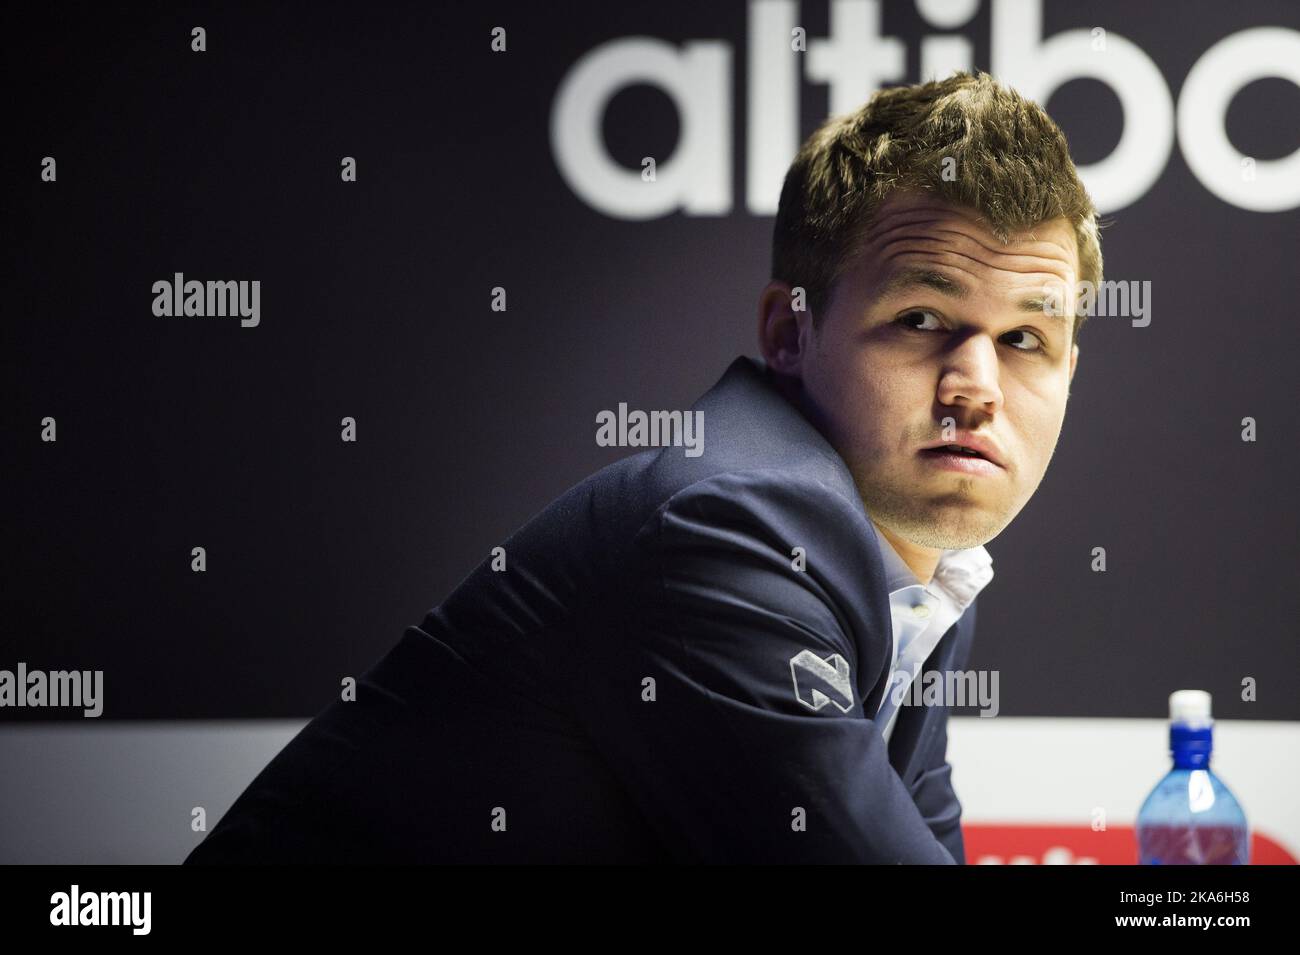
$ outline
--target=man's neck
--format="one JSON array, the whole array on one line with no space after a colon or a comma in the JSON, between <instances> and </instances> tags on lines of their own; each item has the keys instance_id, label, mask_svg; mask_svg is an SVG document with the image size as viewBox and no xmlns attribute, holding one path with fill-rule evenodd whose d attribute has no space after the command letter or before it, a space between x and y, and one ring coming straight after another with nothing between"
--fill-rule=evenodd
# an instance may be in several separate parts
<instances>
[{"instance_id":1,"label":"man's neck","mask_svg":"<svg viewBox=\"0 0 1300 955\"><path fill-rule=\"evenodd\" d=\"M917 545L893 533L873 520L872 522L879 534L886 538L900 558L910 569L922 585L928 585L932 579L942 554L941 550Z\"/></svg>"}]
</instances>

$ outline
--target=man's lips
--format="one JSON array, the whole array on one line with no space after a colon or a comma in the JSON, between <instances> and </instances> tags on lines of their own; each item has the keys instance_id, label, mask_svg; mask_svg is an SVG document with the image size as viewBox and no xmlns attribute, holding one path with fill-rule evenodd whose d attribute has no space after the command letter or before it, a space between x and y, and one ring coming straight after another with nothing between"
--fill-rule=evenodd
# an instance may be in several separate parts
<instances>
[{"instance_id":1,"label":"man's lips","mask_svg":"<svg viewBox=\"0 0 1300 955\"><path fill-rule=\"evenodd\" d=\"M1004 472L1001 467L990 460L981 456L952 451L941 448L920 450L918 454L927 464L938 469L977 475L992 476Z\"/></svg>"},{"instance_id":2,"label":"man's lips","mask_svg":"<svg viewBox=\"0 0 1300 955\"><path fill-rule=\"evenodd\" d=\"M949 453L974 459L984 459L1001 469L1005 469L1005 460L1000 448L991 438L981 434L960 430L955 433L949 441L938 440L927 443L920 451L924 453Z\"/></svg>"}]
</instances>

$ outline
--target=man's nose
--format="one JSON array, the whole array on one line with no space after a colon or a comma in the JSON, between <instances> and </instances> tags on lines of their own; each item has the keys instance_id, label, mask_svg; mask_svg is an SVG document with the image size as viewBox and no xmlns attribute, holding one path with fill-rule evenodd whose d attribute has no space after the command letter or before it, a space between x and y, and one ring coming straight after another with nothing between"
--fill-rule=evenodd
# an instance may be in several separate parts
<instances>
[{"instance_id":1,"label":"man's nose","mask_svg":"<svg viewBox=\"0 0 1300 955\"><path fill-rule=\"evenodd\" d=\"M1002 406L1003 397L999 384L999 361L996 344L987 334L972 333L956 339L951 347L943 355L943 363L938 388L938 398L945 405L962 405L990 414L996 413Z\"/></svg>"}]
</instances>

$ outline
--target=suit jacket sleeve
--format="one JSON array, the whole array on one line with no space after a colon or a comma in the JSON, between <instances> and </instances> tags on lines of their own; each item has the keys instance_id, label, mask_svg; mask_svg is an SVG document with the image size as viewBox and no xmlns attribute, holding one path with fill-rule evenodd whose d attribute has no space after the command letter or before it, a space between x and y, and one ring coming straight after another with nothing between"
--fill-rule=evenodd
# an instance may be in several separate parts
<instances>
[{"instance_id":1,"label":"suit jacket sleeve","mask_svg":"<svg viewBox=\"0 0 1300 955\"><path fill-rule=\"evenodd\" d=\"M594 742L665 845L678 860L699 862L954 863L953 853L935 834L888 759L886 743L863 711L856 685L859 666L877 674L888 660L859 660L847 617L816 568L846 558L844 524L854 519L851 505L823 485L775 472L746 472L707 479L678 492L643 526L637 538L628 611L618 631L590 641L587 672L601 675L582 686ZM811 654L831 667L846 663L853 688L848 698L826 701L816 710L798 699L795 660L811 661ZM792 548L805 548L807 569L794 570Z\"/></svg>"}]
</instances>

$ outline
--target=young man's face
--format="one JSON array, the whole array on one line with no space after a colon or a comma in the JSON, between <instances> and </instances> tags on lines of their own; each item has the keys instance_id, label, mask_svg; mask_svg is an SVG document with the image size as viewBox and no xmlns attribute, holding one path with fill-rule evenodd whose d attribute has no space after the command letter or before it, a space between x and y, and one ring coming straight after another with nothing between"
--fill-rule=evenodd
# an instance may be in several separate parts
<instances>
[{"instance_id":1,"label":"young man's face","mask_svg":"<svg viewBox=\"0 0 1300 955\"><path fill-rule=\"evenodd\" d=\"M1038 487L1054 451L1061 429L1078 352L1071 339L1079 258L1073 231L1066 219L1046 221L1004 246L968 211L917 195L896 195L884 203L856 255L843 272L817 325L800 321L798 372L809 411L850 468L871 518L883 528L926 548L959 549L989 542L1015 517ZM992 462L922 450L941 442L962 443L969 439L986 441ZM1059 315L1046 314L1041 304L1048 286L1066 303Z\"/></svg>"}]
</instances>

